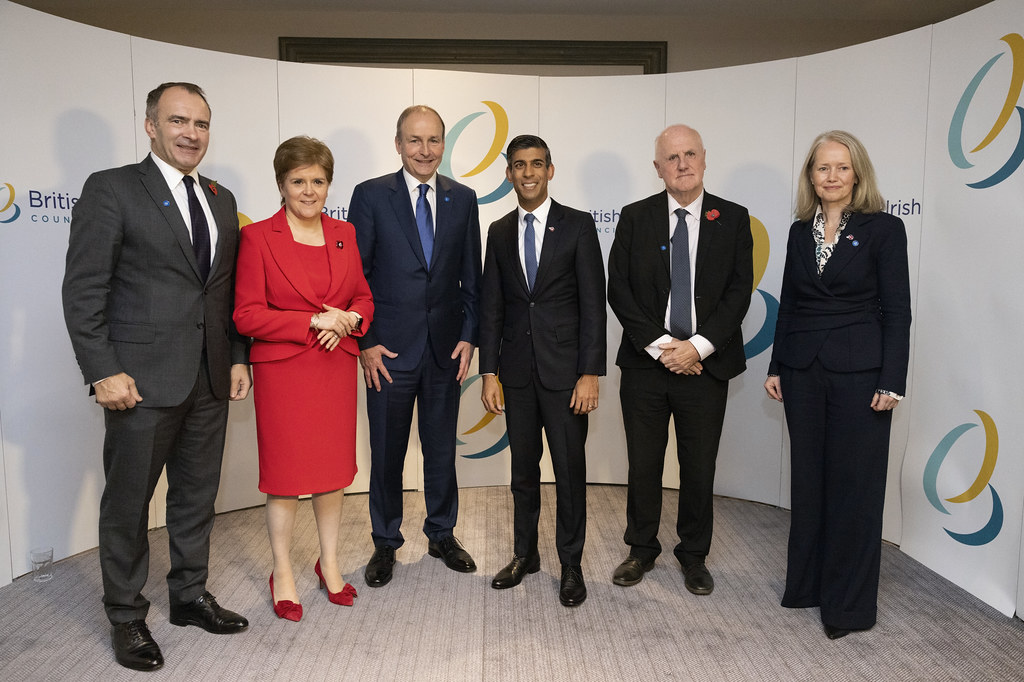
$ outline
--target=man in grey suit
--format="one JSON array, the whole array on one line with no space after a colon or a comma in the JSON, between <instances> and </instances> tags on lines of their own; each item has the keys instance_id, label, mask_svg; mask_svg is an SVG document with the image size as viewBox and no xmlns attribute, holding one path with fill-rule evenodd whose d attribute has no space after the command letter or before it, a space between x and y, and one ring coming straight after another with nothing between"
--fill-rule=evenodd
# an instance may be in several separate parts
<instances>
[{"instance_id":1,"label":"man in grey suit","mask_svg":"<svg viewBox=\"0 0 1024 682\"><path fill-rule=\"evenodd\" d=\"M116 660L125 667L151 671L163 666L162 654L144 622L150 605L141 592L148 575L147 510L162 469L167 469L166 521L169 538L171 569L167 576L171 623L223 634L246 630L247 619L219 606L207 589L209 546L230 400L243 400L251 387L246 344L232 326L233 278L238 233L237 208L231 192L195 172L209 145L210 110L202 90L192 83L165 83L148 94L144 127L151 140L151 154L140 163L94 173L87 180L73 212L63 289L65 320L82 373L105 412L104 470L106 483L100 506L99 544L105 606Z\"/></svg>"}]
</instances>

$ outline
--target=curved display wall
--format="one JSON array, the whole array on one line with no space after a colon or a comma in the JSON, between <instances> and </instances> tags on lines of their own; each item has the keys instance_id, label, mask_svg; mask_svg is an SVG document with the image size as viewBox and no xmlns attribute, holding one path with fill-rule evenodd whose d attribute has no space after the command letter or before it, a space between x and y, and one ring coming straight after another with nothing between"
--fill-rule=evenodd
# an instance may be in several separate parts
<instances>
[{"instance_id":1,"label":"curved display wall","mask_svg":"<svg viewBox=\"0 0 1024 682\"><path fill-rule=\"evenodd\" d=\"M59 558L94 547L101 482L102 413L86 394L63 324L59 295L72 206L89 172L140 160L149 150L142 123L145 93L160 82L185 79L204 86L212 107L212 143L200 170L235 192L244 221L264 219L279 207L270 160L279 141L298 133L320 137L333 149L338 164L326 211L343 219L354 184L400 167L393 143L395 118L406 105L426 102L443 114L449 131L443 170L478 191L482 228L514 206L500 151L515 133L537 133L550 143L557 172L550 191L559 202L593 212L606 255L621 206L662 189L652 164L654 138L668 123L685 122L701 131L707 150L706 188L748 207L754 220L756 282L744 327L749 370L732 383L715 491L720 494L783 506L788 504L788 451L781 407L764 396L763 389L793 203L795 170L817 132L840 127L860 136L872 156L891 212L903 218L909 231L915 317L910 393L895 414L884 537L1008 615L1017 609L1023 485L1022 371L1014 351L1024 332L1019 261L1024 248L1024 100L1024 8L1014 0L1001 0L949 21L878 41L802 58L712 70L652 76L553 78L280 63L159 43L70 22L0 1L2 122L0 169L0 455L0 585L29 570L28 548L50 544ZM466 381L459 427L459 473L462 486L508 484L509 463L502 419L488 420L479 400L479 382ZM220 512L259 504L252 400L232 406L219 507ZM618 401L618 369L609 365L600 410L592 416L588 468L592 483L625 483L626 459ZM367 489L366 417L360 419L360 472L350 491ZM409 488L420 483L416 455L406 471ZM616 348L621 331L611 315L608 344ZM670 487L678 472L670 455L665 480ZM161 501L156 501L152 523L161 524Z\"/></svg>"}]
</instances>

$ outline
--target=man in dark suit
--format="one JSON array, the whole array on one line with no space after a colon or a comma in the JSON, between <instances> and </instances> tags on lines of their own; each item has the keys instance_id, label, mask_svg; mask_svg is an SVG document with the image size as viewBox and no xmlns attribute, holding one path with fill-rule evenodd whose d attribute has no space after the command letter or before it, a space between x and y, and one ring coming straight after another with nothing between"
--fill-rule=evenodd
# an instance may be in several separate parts
<instances>
[{"instance_id":1,"label":"man in dark suit","mask_svg":"<svg viewBox=\"0 0 1024 682\"><path fill-rule=\"evenodd\" d=\"M684 571L686 589L697 595L711 594L714 584L705 562L712 538L714 470L726 406L729 380L746 369L740 325L748 307L753 284L751 230L746 208L704 192L705 150L699 134L694 129L676 124L663 131L656 140L654 165L667 190L623 208L609 258L609 303L624 329L616 363L622 370L620 393L629 464L625 542L631 547L627 557L613 573L613 583L626 586L640 582L662 549L657 537L660 522L663 468L670 415L674 423L680 472L679 502L676 527L679 540L674 552Z\"/></svg>"},{"instance_id":2,"label":"man in dark suit","mask_svg":"<svg viewBox=\"0 0 1024 682\"><path fill-rule=\"evenodd\" d=\"M145 129L151 140L151 154L140 163L94 173L87 180L73 212L63 291L65 319L80 368L105 412L104 468L106 483L100 506L99 544L106 613L112 625L112 642L117 662L132 669L153 670L163 665L163 656L144 623L150 603L140 594L148 576L147 507L165 465L168 481L166 522L169 538L171 569L167 576L172 624L196 625L215 633L239 632L249 625L243 617L220 607L207 590L209 547L230 400L245 399L250 387L246 344L231 325L233 279L238 227L236 203L229 191L195 172L209 143L210 109L201 88L191 83L165 83L147 95Z\"/></svg>"},{"instance_id":3,"label":"man in dark suit","mask_svg":"<svg viewBox=\"0 0 1024 682\"><path fill-rule=\"evenodd\" d=\"M458 507L455 454L460 385L467 375L478 337L478 291L481 268L480 230L476 192L436 172L444 153L444 124L435 110L425 106L411 106L401 113L394 142L404 167L397 172L357 184L349 205L349 219L355 226L364 272L374 297L376 319L359 342L366 386L371 452L369 504L375 550L364 572L368 586L381 587L392 579L396 550L405 542L400 529L403 517L402 478L414 405L418 405L419 436L423 455L424 496L427 514L423 527L430 556L441 557L449 568L462 572L476 571L475 562L454 536Z\"/></svg>"},{"instance_id":4,"label":"man in dark suit","mask_svg":"<svg viewBox=\"0 0 1024 682\"><path fill-rule=\"evenodd\" d=\"M543 452L542 429L547 434L557 491L556 541L561 565L560 603L568 607L582 604L587 594L581 567L586 517L586 441L589 413L598 407L598 376L606 374L606 314L604 267L593 216L550 200L546 186L555 173L547 143L535 135L521 135L508 145L506 174L517 195L519 207L489 226L481 297L480 371L483 376L482 403L491 414L505 413L512 458L511 490L514 502L514 558L491 582L495 590L518 586L525 574L539 571L538 524L541 503L539 463Z\"/></svg>"}]
</instances>

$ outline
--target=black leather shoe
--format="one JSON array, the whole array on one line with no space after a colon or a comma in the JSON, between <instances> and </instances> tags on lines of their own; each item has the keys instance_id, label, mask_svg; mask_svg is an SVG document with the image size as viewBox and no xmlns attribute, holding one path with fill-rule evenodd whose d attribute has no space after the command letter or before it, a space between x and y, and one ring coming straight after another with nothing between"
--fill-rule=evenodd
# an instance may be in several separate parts
<instances>
[{"instance_id":1,"label":"black leather shoe","mask_svg":"<svg viewBox=\"0 0 1024 682\"><path fill-rule=\"evenodd\" d=\"M688 591L696 595L708 595L714 590L714 581L704 562L699 562L683 568L685 586Z\"/></svg>"},{"instance_id":2,"label":"black leather shoe","mask_svg":"<svg viewBox=\"0 0 1024 682\"><path fill-rule=\"evenodd\" d=\"M395 555L395 548L385 545L376 548L365 569L364 576L367 585L371 587L380 587L385 585L390 582L393 576L393 568L396 562Z\"/></svg>"},{"instance_id":3,"label":"black leather shoe","mask_svg":"<svg viewBox=\"0 0 1024 682\"><path fill-rule=\"evenodd\" d=\"M242 616L220 606L209 592L204 592L201 596L190 602L184 604L170 605L170 623L179 626L195 625L213 634L231 634L243 631L248 628L248 621Z\"/></svg>"},{"instance_id":4,"label":"black leather shoe","mask_svg":"<svg viewBox=\"0 0 1024 682\"><path fill-rule=\"evenodd\" d=\"M151 635L144 620L139 619L115 625L111 629L111 639L116 661L122 666L139 671L149 671L156 670L162 667L164 663L161 651Z\"/></svg>"},{"instance_id":5,"label":"black leather shoe","mask_svg":"<svg viewBox=\"0 0 1024 682\"><path fill-rule=\"evenodd\" d=\"M654 560L644 561L630 554L613 572L613 583L622 586L631 586L637 584L642 581L645 572L649 572L654 566Z\"/></svg>"},{"instance_id":6,"label":"black leather shoe","mask_svg":"<svg viewBox=\"0 0 1024 682\"><path fill-rule=\"evenodd\" d=\"M477 568L475 563L469 554L454 536L449 536L436 542L432 540L428 542L428 554L433 557L442 558L447 567L453 570L461 572L474 572Z\"/></svg>"},{"instance_id":7,"label":"black leather shoe","mask_svg":"<svg viewBox=\"0 0 1024 682\"><path fill-rule=\"evenodd\" d=\"M560 603L564 606L569 607L577 606L581 604L586 600L587 592L581 568L580 566L563 565L562 568L559 596Z\"/></svg>"},{"instance_id":8,"label":"black leather shoe","mask_svg":"<svg viewBox=\"0 0 1024 682\"><path fill-rule=\"evenodd\" d=\"M506 589L519 585L525 575L535 573L540 570L540 562L539 555L535 554L527 557L514 556L511 562L494 577L491 584L492 588L497 589Z\"/></svg>"},{"instance_id":9,"label":"black leather shoe","mask_svg":"<svg viewBox=\"0 0 1024 682\"><path fill-rule=\"evenodd\" d=\"M839 639L849 634L852 630L848 629L840 628L827 624L823 624L826 636L831 640Z\"/></svg>"}]
</instances>

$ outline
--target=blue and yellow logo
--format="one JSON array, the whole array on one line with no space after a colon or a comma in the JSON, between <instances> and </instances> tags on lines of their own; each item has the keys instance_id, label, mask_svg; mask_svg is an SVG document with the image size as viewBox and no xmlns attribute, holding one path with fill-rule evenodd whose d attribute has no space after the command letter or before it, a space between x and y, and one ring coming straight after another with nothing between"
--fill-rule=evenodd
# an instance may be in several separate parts
<instances>
[{"instance_id":1,"label":"blue and yellow logo","mask_svg":"<svg viewBox=\"0 0 1024 682\"><path fill-rule=\"evenodd\" d=\"M507 112L498 103L491 101L481 101L487 108L494 122L494 134L492 142L480 161L470 170L459 177L468 178L478 175L490 167L500 158L504 160L505 156L502 150L508 141L509 131L509 121ZM445 141L445 151L439 168L439 172L450 177L456 177L452 171L452 158L460 136L474 121L488 113L487 111L479 111L465 116L449 129ZM496 202L512 192L512 186L502 172L501 181L496 188L486 194L478 193L478 205Z\"/></svg>"},{"instance_id":2,"label":"blue and yellow logo","mask_svg":"<svg viewBox=\"0 0 1024 682\"><path fill-rule=\"evenodd\" d=\"M756 335L744 344L744 352L746 359L751 359L768 349L773 342L779 307L779 301L767 292L757 288L761 281L766 270L770 252L770 242L767 230L760 220L751 215L750 219L753 241L753 255L754 277L753 291L761 295L766 311L764 323Z\"/></svg>"},{"instance_id":3,"label":"blue and yellow logo","mask_svg":"<svg viewBox=\"0 0 1024 682\"><path fill-rule=\"evenodd\" d=\"M958 495L944 499L947 503L962 504L973 501L986 489L990 490L992 502L992 512L989 520L981 529L972 533L957 533L944 528L947 534L957 542L970 546L979 546L991 542L999 533L1002 527L1004 518L1003 508L999 495L990 482L994 472L998 455L998 433L994 422L988 414L980 410L975 410L984 428L986 442L983 460L976 478L967 490ZM924 469L923 486L926 497L932 506L943 514L950 515L939 495L937 488L939 471L954 444L965 433L979 425L974 423L966 423L952 429L938 444L929 458Z\"/></svg>"},{"instance_id":4,"label":"blue and yellow logo","mask_svg":"<svg viewBox=\"0 0 1024 682\"><path fill-rule=\"evenodd\" d=\"M19 218L21 211L20 207L15 203L15 189L10 183L0 183L0 224L11 223ZM7 197L5 201L2 192L6 191Z\"/></svg>"},{"instance_id":5,"label":"blue and yellow logo","mask_svg":"<svg viewBox=\"0 0 1024 682\"><path fill-rule=\"evenodd\" d=\"M1024 109L1018 105L1024 83L1024 39L1020 34L1012 33L1000 38L1009 46L1013 61L1005 102L992 127L979 144L969 152L973 154L985 148L1000 135L1015 111L1020 122L1017 142L1005 163L987 178L966 185L975 189L984 189L997 185L1012 175L1024 161ZM948 149L950 158L956 167L967 170L974 165L968 160L963 147L963 132L965 119L974 97L982 83L996 62L1003 56L1005 52L994 56L983 65L967 86L960 99L953 114L948 134Z\"/></svg>"},{"instance_id":6,"label":"blue and yellow logo","mask_svg":"<svg viewBox=\"0 0 1024 682\"><path fill-rule=\"evenodd\" d=\"M507 430L503 430L493 443L486 444L477 451L469 454L463 454L462 457L469 459L482 459L497 454L509 446ZM457 436L457 446L464 446L468 444L463 438L471 437L486 428L498 416L484 410L483 416L470 427ZM462 383L460 395L463 399L468 388L483 377L477 373ZM478 400L474 403L482 410L482 403ZM481 447L476 445L473 447Z\"/></svg>"}]
</instances>

